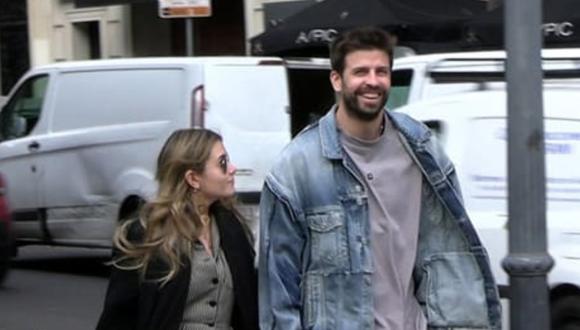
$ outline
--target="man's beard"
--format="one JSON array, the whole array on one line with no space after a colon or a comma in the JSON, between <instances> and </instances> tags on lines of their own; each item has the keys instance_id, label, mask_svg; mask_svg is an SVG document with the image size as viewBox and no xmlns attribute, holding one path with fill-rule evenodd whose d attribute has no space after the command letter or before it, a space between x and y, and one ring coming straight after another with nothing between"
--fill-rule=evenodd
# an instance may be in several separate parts
<instances>
[{"instance_id":1,"label":"man's beard","mask_svg":"<svg viewBox=\"0 0 580 330\"><path fill-rule=\"evenodd\" d=\"M343 92L342 97L343 101L345 105L345 109L348 115L356 118L362 121L370 122L377 118L381 114L384 107L387 101L388 97L388 91L382 90L383 94L381 100L376 107L371 108L360 106L357 97L357 92Z\"/></svg>"}]
</instances>

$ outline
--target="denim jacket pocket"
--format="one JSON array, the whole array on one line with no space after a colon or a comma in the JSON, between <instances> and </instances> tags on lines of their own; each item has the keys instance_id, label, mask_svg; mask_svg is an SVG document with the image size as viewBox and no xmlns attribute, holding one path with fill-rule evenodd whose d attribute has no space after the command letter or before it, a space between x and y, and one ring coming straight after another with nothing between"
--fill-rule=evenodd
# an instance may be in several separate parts
<instances>
[{"instance_id":1,"label":"denim jacket pocket","mask_svg":"<svg viewBox=\"0 0 580 330\"><path fill-rule=\"evenodd\" d=\"M348 271L348 261L347 240L344 211L338 207L334 208L325 208L317 212L306 213L306 219L311 237L311 247L310 245L311 261L307 271L311 272L324 274L337 273Z\"/></svg>"},{"instance_id":2,"label":"denim jacket pocket","mask_svg":"<svg viewBox=\"0 0 580 330\"><path fill-rule=\"evenodd\" d=\"M430 327L489 328L484 281L473 255L469 253L452 252L434 255L425 263L423 282L419 287L423 287L426 291L422 298L426 299L425 304L428 322Z\"/></svg>"}]
</instances>

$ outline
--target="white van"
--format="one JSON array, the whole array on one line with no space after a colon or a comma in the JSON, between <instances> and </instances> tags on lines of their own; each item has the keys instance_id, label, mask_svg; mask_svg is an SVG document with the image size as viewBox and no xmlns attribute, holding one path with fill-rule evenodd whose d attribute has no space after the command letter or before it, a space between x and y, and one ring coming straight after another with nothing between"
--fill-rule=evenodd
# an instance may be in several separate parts
<instances>
[{"instance_id":1,"label":"white van","mask_svg":"<svg viewBox=\"0 0 580 330\"><path fill-rule=\"evenodd\" d=\"M483 51L476 52L442 53L395 58L392 73L392 85L387 106L392 109L421 100L447 95L472 91L496 89L505 89L505 65L506 55L505 51ZM566 49L548 49L542 50L544 77L544 84L557 86L563 84L580 83L580 48L568 48Z\"/></svg>"},{"instance_id":2,"label":"white van","mask_svg":"<svg viewBox=\"0 0 580 330\"><path fill-rule=\"evenodd\" d=\"M491 90L456 94L413 103L396 109L426 123L435 131L449 156L455 164L468 213L490 255L492 267L503 297L508 291L508 276L501 266L502 259L508 254L508 241L507 223L508 219L507 198L507 131L506 92L502 90ZM580 86L570 85L544 88L544 114L546 158L547 219L549 253L555 259L555 265L548 277L551 301L552 329L574 329L579 326L580 306L580 113L578 107L580 96Z\"/></svg>"},{"instance_id":3,"label":"white van","mask_svg":"<svg viewBox=\"0 0 580 330\"><path fill-rule=\"evenodd\" d=\"M34 68L24 76L14 88L0 114L0 172L6 180L9 202L13 211L14 233L19 244L32 243L109 247L116 222L133 213L143 200L150 198L156 190L154 175L156 157L164 141L173 130L188 127L204 127L220 132L232 160L238 168L236 183L241 200L251 205L257 203L265 174L276 155L291 139L292 134L307 124L310 118L327 109L334 102L334 94L328 82L329 65L327 60L284 61L278 58L227 57L167 58L129 59L60 63Z\"/></svg>"}]
</instances>

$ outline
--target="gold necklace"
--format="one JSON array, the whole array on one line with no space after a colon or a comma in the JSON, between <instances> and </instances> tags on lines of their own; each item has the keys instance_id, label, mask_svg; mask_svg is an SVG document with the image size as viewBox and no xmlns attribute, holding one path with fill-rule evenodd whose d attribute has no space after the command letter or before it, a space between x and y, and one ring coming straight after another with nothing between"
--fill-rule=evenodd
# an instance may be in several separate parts
<instances>
[{"instance_id":1,"label":"gold necklace","mask_svg":"<svg viewBox=\"0 0 580 330\"><path fill-rule=\"evenodd\" d=\"M204 215L200 215L199 218L203 226L208 226L210 224L211 218L206 214L202 214Z\"/></svg>"}]
</instances>

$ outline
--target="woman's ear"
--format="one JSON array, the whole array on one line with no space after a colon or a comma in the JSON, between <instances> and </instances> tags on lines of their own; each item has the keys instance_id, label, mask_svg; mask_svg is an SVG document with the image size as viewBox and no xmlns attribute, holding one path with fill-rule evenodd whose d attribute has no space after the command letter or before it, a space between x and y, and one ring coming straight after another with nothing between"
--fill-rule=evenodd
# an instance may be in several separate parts
<instances>
[{"instance_id":1,"label":"woman's ear","mask_svg":"<svg viewBox=\"0 0 580 330\"><path fill-rule=\"evenodd\" d=\"M194 171L190 169L191 170L187 170L184 176L184 178L187 183L194 191L194 192L199 190L200 188L200 178L198 174Z\"/></svg>"}]
</instances>

